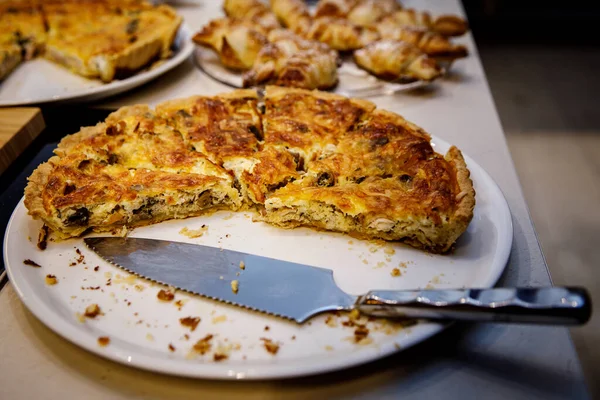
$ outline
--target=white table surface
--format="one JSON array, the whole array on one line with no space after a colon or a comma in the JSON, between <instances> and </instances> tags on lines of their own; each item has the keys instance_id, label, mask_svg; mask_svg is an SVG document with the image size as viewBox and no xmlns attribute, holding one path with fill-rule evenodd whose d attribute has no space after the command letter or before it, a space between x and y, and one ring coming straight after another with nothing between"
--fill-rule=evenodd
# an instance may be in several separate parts
<instances>
[{"instance_id":1,"label":"white table surface","mask_svg":"<svg viewBox=\"0 0 600 400\"><path fill-rule=\"evenodd\" d=\"M551 327L488 325L457 325L434 338L411 349L368 365L317 377L283 381L259 382L223 382L177 378L136 370L101 359L67 342L42 325L19 301L12 286L8 284L0 293L0 399L76 398L81 399L169 398L282 398L299 399L314 398L407 399L454 398L517 399L588 398L582 372L567 329ZM468 58L455 63L452 76L440 82L434 89L416 94L371 98L378 106L401 114L430 132L456 145L473 158L495 179L506 196L513 216L514 238L510 261L498 286L548 286L551 281L526 205L473 38L467 35L459 40L467 45L471 54ZM96 105L103 108L115 108L136 103L154 104L170 98L199 94L213 94L230 90L203 75L189 59L182 66L138 90ZM193 31L221 13L218 1L204 1L199 4L179 5L178 9ZM439 12L465 14L458 1L424 1L412 0L403 4Z\"/></svg>"}]
</instances>

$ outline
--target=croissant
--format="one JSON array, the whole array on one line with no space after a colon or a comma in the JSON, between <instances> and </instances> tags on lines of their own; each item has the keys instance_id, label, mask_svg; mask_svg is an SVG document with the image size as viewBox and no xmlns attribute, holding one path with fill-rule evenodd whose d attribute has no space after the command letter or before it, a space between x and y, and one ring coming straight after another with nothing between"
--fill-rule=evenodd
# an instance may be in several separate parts
<instances>
[{"instance_id":1,"label":"croissant","mask_svg":"<svg viewBox=\"0 0 600 400\"><path fill-rule=\"evenodd\" d=\"M394 0L360 0L350 11L346 17L350 22L360 26L368 26L378 21L384 17L396 11L401 9L401 5Z\"/></svg>"},{"instance_id":2,"label":"croissant","mask_svg":"<svg viewBox=\"0 0 600 400\"><path fill-rule=\"evenodd\" d=\"M225 13L228 17L247 20L260 25L266 29L269 30L280 28L280 24L278 22L276 17L267 6L258 0L225 0L223 7Z\"/></svg>"},{"instance_id":3,"label":"croissant","mask_svg":"<svg viewBox=\"0 0 600 400\"><path fill-rule=\"evenodd\" d=\"M403 27L395 27L379 23L376 25L379 33L383 39L387 39L400 40L415 46L429 56L434 57L439 60L452 60L465 57L469 54L465 46L452 44L448 38L440 34L422 29Z\"/></svg>"},{"instance_id":4,"label":"croissant","mask_svg":"<svg viewBox=\"0 0 600 400\"><path fill-rule=\"evenodd\" d=\"M316 6L315 15L316 18L323 17L328 17L345 18L360 0L319 0Z\"/></svg>"},{"instance_id":5,"label":"croissant","mask_svg":"<svg viewBox=\"0 0 600 400\"><path fill-rule=\"evenodd\" d=\"M395 81L397 80L408 81L419 80L430 81L438 77L442 74L442 70L435 60L429 57L420 50L414 46L404 42L395 40L381 40L369 44L365 47L354 52L354 60L359 67L382 79Z\"/></svg>"},{"instance_id":6,"label":"croissant","mask_svg":"<svg viewBox=\"0 0 600 400\"><path fill-rule=\"evenodd\" d=\"M308 39L317 40L328 45L335 50L346 51L361 48L370 43L379 39L379 34L375 28L358 26L342 18L326 17L322 17L314 20L309 30L305 35Z\"/></svg>"},{"instance_id":7,"label":"croissant","mask_svg":"<svg viewBox=\"0 0 600 400\"><path fill-rule=\"evenodd\" d=\"M229 18L220 18L222 19L213 20L200 31L194 35L192 39L195 43L212 49L218 54L222 64L228 68L236 70L247 70L251 68L261 48L268 43L265 29L258 25L251 24L250 22Z\"/></svg>"},{"instance_id":8,"label":"croissant","mask_svg":"<svg viewBox=\"0 0 600 400\"><path fill-rule=\"evenodd\" d=\"M311 24L311 17L308 8L303 0L270 0L271 9L283 26L297 33L307 32Z\"/></svg>"},{"instance_id":9,"label":"croissant","mask_svg":"<svg viewBox=\"0 0 600 400\"><path fill-rule=\"evenodd\" d=\"M289 31L275 30L270 33L269 37L270 43L263 47L259 53L252 69L244 74L243 79L244 88L262 84L272 84L281 86L311 89L328 89L338 84L337 71L338 57L337 53L321 43L304 39Z\"/></svg>"},{"instance_id":10,"label":"croissant","mask_svg":"<svg viewBox=\"0 0 600 400\"><path fill-rule=\"evenodd\" d=\"M467 22L463 19L457 16L451 15L443 15L434 19L428 12L423 12L412 9L403 9L394 12L383 18L379 23L402 27L414 27L423 28L447 36L460 36L467 32L468 28Z\"/></svg>"}]
</instances>

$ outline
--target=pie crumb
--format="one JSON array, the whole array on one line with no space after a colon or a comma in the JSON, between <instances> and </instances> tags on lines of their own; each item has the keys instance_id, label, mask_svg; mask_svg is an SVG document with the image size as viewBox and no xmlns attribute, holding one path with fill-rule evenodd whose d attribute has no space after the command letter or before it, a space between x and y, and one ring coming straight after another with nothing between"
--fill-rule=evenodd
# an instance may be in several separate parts
<instances>
[{"instance_id":1,"label":"pie crumb","mask_svg":"<svg viewBox=\"0 0 600 400\"><path fill-rule=\"evenodd\" d=\"M185 327L189 327L192 332L194 331L201 320L199 317L186 317L184 318L180 318L180 324Z\"/></svg>"},{"instance_id":2,"label":"pie crumb","mask_svg":"<svg viewBox=\"0 0 600 400\"><path fill-rule=\"evenodd\" d=\"M236 294L238 293L239 287L239 282L237 280L233 280L232 282L231 280L231 288L233 293Z\"/></svg>"},{"instance_id":3,"label":"pie crumb","mask_svg":"<svg viewBox=\"0 0 600 400\"><path fill-rule=\"evenodd\" d=\"M206 225L202 225L202 227L198 229L190 229L186 227L182 228L179 232L180 234L185 236L189 238L197 238L203 236L203 234L207 231L208 227Z\"/></svg>"},{"instance_id":4,"label":"pie crumb","mask_svg":"<svg viewBox=\"0 0 600 400\"><path fill-rule=\"evenodd\" d=\"M199 353L202 355L206 354L210 350L212 346L211 341L213 337L213 334L209 334L204 337L205 338L198 340L195 345L194 343L193 349L194 351Z\"/></svg>"},{"instance_id":5,"label":"pie crumb","mask_svg":"<svg viewBox=\"0 0 600 400\"><path fill-rule=\"evenodd\" d=\"M391 272L391 274L394 278L395 277L401 276L401 272L398 268L394 268Z\"/></svg>"},{"instance_id":6,"label":"pie crumb","mask_svg":"<svg viewBox=\"0 0 600 400\"><path fill-rule=\"evenodd\" d=\"M222 315L215 317L212 319L212 323L215 324L219 323L224 322L227 320L227 316L225 315Z\"/></svg>"},{"instance_id":7,"label":"pie crumb","mask_svg":"<svg viewBox=\"0 0 600 400\"><path fill-rule=\"evenodd\" d=\"M49 274L45 276L45 283L48 285L55 285L59 282L58 281L55 275Z\"/></svg>"},{"instance_id":8,"label":"pie crumb","mask_svg":"<svg viewBox=\"0 0 600 400\"><path fill-rule=\"evenodd\" d=\"M325 350L329 351L333 351L334 349L332 346L328 345L326 345L325 348Z\"/></svg>"},{"instance_id":9,"label":"pie crumb","mask_svg":"<svg viewBox=\"0 0 600 400\"><path fill-rule=\"evenodd\" d=\"M245 265L244 261L240 261L239 266L239 268L243 270L245 269Z\"/></svg>"},{"instance_id":10,"label":"pie crumb","mask_svg":"<svg viewBox=\"0 0 600 400\"><path fill-rule=\"evenodd\" d=\"M158 293L157 296L158 299L162 301L168 302L173 300L174 298L174 294L172 291L168 290L161 289Z\"/></svg>"},{"instance_id":11,"label":"pie crumb","mask_svg":"<svg viewBox=\"0 0 600 400\"><path fill-rule=\"evenodd\" d=\"M97 339L99 345L103 347L107 346L110 342L110 338L105 336L101 336L103 337L99 337L98 340Z\"/></svg>"},{"instance_id":12,"label":"pie crumb","mask_svg":"<svg viewBox=\"0 0 600 400\"><path fill-rule=\"evenodd\" d=\"M100 308L96 303L89 305L85 310L84 316L88 318L94 319L97 316L101 313L101 309Z\"/></svg>"},{"instance_id":13,"label":"pie crumb","mask_svg":"<svg viewBox=\"0 0 600 400\"><path fill-rule=\"evenodd\" d=\"M171 352L175 352L176 348L170 343L169 342L168 348Z\"/></svg>"},{"instance_id":14,"label":"pie crumb","mask_svg":"<svg viewBox=\"0 0 600 400\"><path fill-rule=\"evenodd\" d=\"M266 350L270 353L274 355L278 352L280 348L279 344L274 342L270 339L266 338L260 338L261 341L263 341L263 344Z\"/></svg>"}]
</instances>

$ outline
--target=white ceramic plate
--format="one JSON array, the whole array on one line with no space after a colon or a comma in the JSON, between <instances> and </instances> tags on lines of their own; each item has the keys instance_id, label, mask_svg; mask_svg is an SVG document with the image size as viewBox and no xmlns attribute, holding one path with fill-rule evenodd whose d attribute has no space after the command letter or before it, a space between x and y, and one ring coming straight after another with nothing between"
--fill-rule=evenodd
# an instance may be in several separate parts
<instances>
[{"instance_id":1,"label":"white ceramic plate","mask_svg":"<svg viewBox=\"0 0 600 400\"><path fill-rule=\"evenodd\" d=\"M418 81L407 83L400 83L388 82L381 80L361 69L353 62L351 57L346 56L342 58L342 64L338 69L338 85L329 91L342 95L350 97L371 97L383 95L389 95L400 92L414 90L432 84L432 82ZM242 88L242 74L228 69L223 66L215 52L197 46L193 55L196 66L208 76L217 81L227 86L235 88ZM441 63L446 71L451 67L450 63Z\"/></svg>"},{"instance_id":2,"label":"white ceramic plate","mask_svg":"<svg viewBox=\"0 0 600 400\"><path fill-rule=\"evenodd\" d=\"M172 57L148 69L122 80L117 80L105 84L98 80L87 79L70 72L66 69L40 57L23 63L2 82L0 82L0 107L9 106L77 101L81 102L97 100L121 93L139 86L163 74L179 65L190 56L194 48L189 30L186 25L181 25L174 44L174 53Z\"/></svg>"},{"instance_id":3,"label":"white ceramic plate","mask_svg":"<svg viewBox=\"0 0 600 400\"><path fill-rule=\"evenodd\" d=\"M40 223L29 218L22 201L15 210L7 228L4 246L4 259L10 279L21 299L33 314L51 329L79 346L114 361L145 369L182 376L227 379L263 379L308 375L345 368L380 358L424 340L443 329L444 325L423 322L407 327L381 320L366 322L370 332L367 339L354 343L354 328L342 325L348 315L327 315L321 315L302 325L183 293L177 292L172 302L161 302L156 297L161 287L126 274L123 270L102 261L78 239L57 243L49 242L46 251L37 250L36 244ZM220 247L332 269L338 286L350 293L359 294L372 289L396 289L470 287L492 287L502 273L509 255L512 239L511 217L506 201L494 181L471 159L466 157L478 196L475 214L467 232L460 238L453 253L448 255L433 255L399 244L381 244L353 239L345 235L304 229L284 230L261 223L252 222L249 214L224 212L185 220L167 222L134 230L130 236L176 240ZM213 350L203 356L191 352L193 344L212 333ZM98 304L104 314L82 322L78 316L92 303ZM209 228L202 237L191 239L178 233L184 227L196 230L204 224ZM200 317L201 321L194 332L179 323L179 318ZM265 349L261 337L281 344L275 356ZM444 153L450 145L434 138L437 152ZM59 283L50 287L44 282L47 274L55 274ZM110 337L110 345L101 348L98 337ZM41 269L24 265L25 258L41 264ZM215 350L218 354L228 353L228 359L214 361ZM399 268L402 276L392 277L392 268ZM84 262L78 262L77 248L83 254Z\"/></svg>"}]
</instances>

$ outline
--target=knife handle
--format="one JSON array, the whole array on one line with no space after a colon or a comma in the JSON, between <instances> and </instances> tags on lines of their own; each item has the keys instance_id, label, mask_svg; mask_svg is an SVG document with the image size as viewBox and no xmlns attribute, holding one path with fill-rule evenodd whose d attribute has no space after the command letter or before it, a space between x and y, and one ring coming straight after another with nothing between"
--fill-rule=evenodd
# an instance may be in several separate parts
<instances>
[{"instance_id":1,"label":"knife handle","mask_svg":"<svg viewBox=\"0 0 600 400\"><path fill-rule=\"evenodd\" d=\"M506 288L396 291L372 291L356 299L355 307L361 312L372 316L444 320L453 320L487 322L551 324L562 325L583 325L590 319L592 309L590 296L584 288L570 287L546 287L544 288Z\"/></svg>"}]
</instances>

